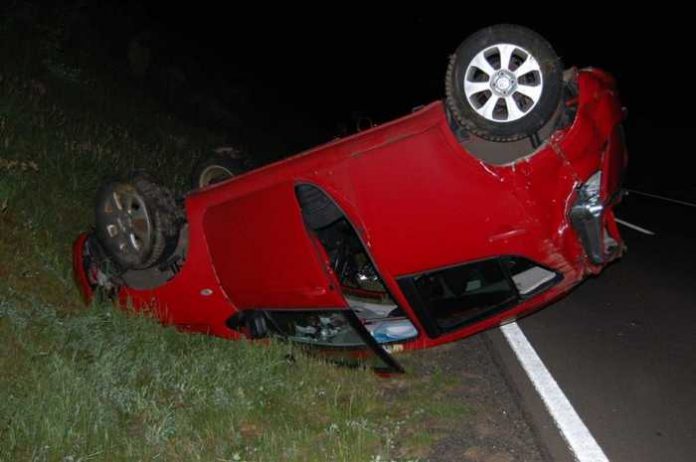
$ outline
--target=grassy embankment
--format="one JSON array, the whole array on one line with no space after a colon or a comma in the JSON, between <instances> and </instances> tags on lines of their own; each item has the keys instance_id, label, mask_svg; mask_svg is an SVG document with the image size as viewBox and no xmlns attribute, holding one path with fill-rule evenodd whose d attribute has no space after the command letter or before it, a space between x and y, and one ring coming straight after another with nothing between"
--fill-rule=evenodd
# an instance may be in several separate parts
<instances>
[{"instance_id":1,"label":"grassy embankment","mask_svg":"<svg viewBox=\"0 0 696 462\"><path fill-rule=\"evenodd\" d=\"M83 307L70 277L70 241L91 224L93 194L102 179L137 167L153 171L162 182L180 191L196 158L222 141L221 134L187 127L161 111L157 104L109 77L105 69L79 64L60 48L60 28L30 29L5 17L0 27L0 338L0 460L268 460L384 460L421 458L445 427L464 410L461 405L440 399L448 381L414 374L395 380L381 380L368 371L340 369L300 355L294 364L283 359L289 347L277 344L263 346L181 333L141 316L127 315L107 304Z\"/></svg>"}]
</instances>

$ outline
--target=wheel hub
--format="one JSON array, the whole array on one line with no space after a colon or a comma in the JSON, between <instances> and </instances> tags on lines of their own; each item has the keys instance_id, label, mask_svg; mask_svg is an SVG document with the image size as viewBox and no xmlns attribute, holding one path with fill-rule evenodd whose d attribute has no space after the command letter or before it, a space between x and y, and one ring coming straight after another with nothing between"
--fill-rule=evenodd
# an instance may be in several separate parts
<instances>
[{"instance_id":1,"label":"wheel hub","mask_svg":"<svg viewBox=\"0 0 696 462\"><path fill-rule=\"evenodd\" d=\"M517 80L513 73L506 70L498 70L493 76L491 80L491 89L496 96L505 97L515 92L517 85Z\"/></svg>"}]
</instances>

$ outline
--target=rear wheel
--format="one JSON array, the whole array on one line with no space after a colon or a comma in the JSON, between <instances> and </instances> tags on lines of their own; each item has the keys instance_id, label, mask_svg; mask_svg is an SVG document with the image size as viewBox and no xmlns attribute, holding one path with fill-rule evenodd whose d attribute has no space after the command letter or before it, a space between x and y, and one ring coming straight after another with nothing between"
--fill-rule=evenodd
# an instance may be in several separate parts
<instances>
[{"instance_id":1,"label":"rear wheel","mask_svg":"<svg viewBox=\"0 0 696 462\"><path fill-rule=\"evenodd\" d=\"M99 190L96 207L96 236L110 258L123 270L148 268L163 260L171 249L175 248L178 231L178 217L176 204L171 193L144 177L137 177L128 181L107 183Z\"/></svg>"},{"instance_id":2,"label":"rear wheel","mask_svg":"<svg viewBox=\"0 0 696 462\"><path fill-rule=\"evenodd\" d=\"M476 32L464 41L451 58L446 77L447 106L460 125L482 138L497 141L512 141L533 135L547 123L560 103L562 92L562 63L549 43L537 33L522 26L503 24L489 27Z\"/></svg>"},{"instance_id":3,"label":"rear wheel","mask_svg":"<svg viewBox=\"0 0 696 462\"><path fill-rule=\"evenodd\" d=\"M215 155L204 159L195 166L192 176L191 183L193 189L198 189L218 183L243 173L247 170L243 160L224 155Z\"/></svg>"}]
</instances>

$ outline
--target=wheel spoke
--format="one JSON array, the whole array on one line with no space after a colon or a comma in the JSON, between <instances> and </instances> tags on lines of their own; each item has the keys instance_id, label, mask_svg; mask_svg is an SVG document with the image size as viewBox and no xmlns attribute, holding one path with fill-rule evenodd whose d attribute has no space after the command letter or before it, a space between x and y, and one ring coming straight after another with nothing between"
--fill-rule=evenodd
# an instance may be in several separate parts
<instances>
[{"instance_id":1,"label":"wheel spoke","mask_svg":"<svg viewBox=\"0 0 696 462\"><path fill-rule=\"evenodd\" d=\"M484 82L472 82L465 80L464 85L465 94L469 97L475 94L485 91L490 90L490 85L488 81Z\"/></svg>"},{"instance_id":2,"label":"wheel spoke","mask_svg":"<svg viewBox=\"0 0 696 462\"><path fill-rule=\"evenodd\" d=\"M492 96L487 100L485 104L478 109L477 112L487 119L490 120L494 120L493 116L493 112L496 105L499 99L500 98L494 95L490 95Z\"/></svg>"},{"instance_id":3,"label":"wheel spoke","mask_svg":"<svg viewBox=\"0 0 696 462\"><path fill-rule=\"evenodd\" d=\"M119 194L115 191L112 194L111 201L114 205L116 210L122 211L124 209L123 208Z\"/></svg>"},{"instance_id":4,"label":"wheel spoke","mask_svg":"<svg viewBox=\"0 0 696 462\"><path fill-rule=\"evenodd\" d=\"M474 57L469 66L470 67L475 67L488 75L489 79L495 71L482 52L480 52Z\"/></svg>"},{"instance_id":5,"label":"wheel spoke","mask_svg":"<svg viewBox=\"0 0 696 462\"><path fill-rule=\"evenodd\" d=\"M128 215L132 214L134 205L137 201L133 194L127 194L129 193L122 195L122 200L125 211Z\"/></svg>"},{"instance_id":6,"label":"wheel spoke","mask_svg":"<svg viewBox=\"0 0 696 462\"><path fill-rule=\"evenodd\" d=\"M527 55L527 59L513 72L516 77L519 78L529 73L529 72L536 71L540 72L540 68L539 64L535 58L531 55Z\"/></svg>"},{"instance_id":7,"label":"wheel spoke","mask_svg":"<svg viewBox=\"0 0 696 462\"><path fill-rule=\"evenodd\" d=\"M132 232L129 236L129 241L131 245L132 248L138 253L141 249L142 241L137 234L133 233Z\"/></svg>"},{"instance_id":8,"label":"wheel spoke","mask_svg":"<svg viewBox=\"0 0 696 462\"><path fill-rule=\"evenodd\" d=\"M507 109L507 120L515 120L521 118L524 114L524 112L520 110L514 98L510 95L505 98L505 102Z\"/></svg>"},{"instance_id":9,"label":"wheel spoke","mask_svg":"<svg viewBox=\"0 0 696 462\"><path fill-rule=\"evenodd\" d=\"M501 44L497 46L500 56L500 68L502 69L509 70L510 63L512 54L516 48L514 45L506 44Z\"/></svg>"},{"instance_id":10,"label":"wheel spoke","mask_svg":"<svg viewBox=\"0 0 696 462\"><path fill-rule=\"evenodd\" d=\"M542 85L531 86L527 85L518 85L517 90L515 90L523 95L529 97L535 104L539 100L542 90Z\"/></svg>"}]
</instances>

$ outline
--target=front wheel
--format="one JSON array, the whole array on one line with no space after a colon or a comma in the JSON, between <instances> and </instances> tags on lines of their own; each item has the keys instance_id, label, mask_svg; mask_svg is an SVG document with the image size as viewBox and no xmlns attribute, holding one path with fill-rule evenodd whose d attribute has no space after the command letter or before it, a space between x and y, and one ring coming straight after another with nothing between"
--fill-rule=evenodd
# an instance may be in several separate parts
<instances>
[{"instance_id":1,"label":"front wheel","mask_svg":"<svg viewBox=\"0 0 696 462\"><path fill-rule=\"evenodd\" d=\"M473 34L462 43L451 58L446 77L446 100L448 108L460 125L480 137L495 141L514 141L534 134L548 122L560 103L562 92L562 64L550 44L536 32L522 26L502 24L483 29Z\"/></svg>"}]
</instances>

